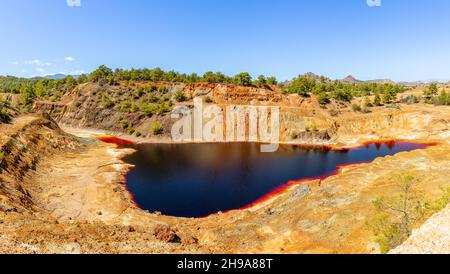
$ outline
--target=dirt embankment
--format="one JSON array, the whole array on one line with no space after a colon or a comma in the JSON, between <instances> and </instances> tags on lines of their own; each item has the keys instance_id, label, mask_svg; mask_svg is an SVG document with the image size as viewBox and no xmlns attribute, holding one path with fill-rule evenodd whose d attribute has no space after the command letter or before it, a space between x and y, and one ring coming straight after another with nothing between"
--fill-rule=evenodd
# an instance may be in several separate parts
<instances>
[{"instance_id":1,"label":"dirt embankment","mask_svg":"<svg viewBox=\"0 0 450 274\"><path fill-rule=\"evenodd\" d=\"M0 179L1 183L0 194L0 210L7 211L15 211L34 210L34 204L32 200L32 195L28 186L33 184L30 180L29 174L36 171L38 163L44 158L52 155L58 152L66 152L71 151L82 146L75 137L65 133L61 130L55 122L44 118L32 116L27 116L16 119L13 124L1 124L0 149L3 154L0 164Z\"/></svg>"}]
</instances>

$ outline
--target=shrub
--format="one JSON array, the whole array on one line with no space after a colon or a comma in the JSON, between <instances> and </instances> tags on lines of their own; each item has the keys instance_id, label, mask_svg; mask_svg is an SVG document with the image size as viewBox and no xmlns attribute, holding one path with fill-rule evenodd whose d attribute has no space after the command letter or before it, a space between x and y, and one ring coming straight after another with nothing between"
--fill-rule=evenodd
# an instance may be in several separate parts
<instances>
[{"instance_id":1,"label":"shrub","mask_svg":"<svg viewBox=\"0 0 450 274\"><path fill-rule=\"evenodd\" d=\"M140 109L143 112L148 116L152 116L152 115L156 114L157 111L156 106L157 105L151 104L141 104Z\"/></svg>"},{"instance_id":2,"label":"shrub","mask_svg":"<svg viewBox=\"0 0 450 274\"><path fill-rule=\"evenodd\" d=\"M380 106L382 105L381 101L381 97L380 97L379 93L375 93L374 102L373 104L376 106Z\"/></svg>"},{"instance_id":3,"label":"shrub","mask_svg":"<svg viewBox=\"0 0 450 274\"><path fill-rule=\"evenodd\" d=\"M155 122L154 124L153 122L152 129L151 128L153 135L159 135L163 133L163 129L161 125L157 122Z\"/></svg>"},{"instance_id":4,"label":"shrub","mask_svg":"<svg viewBox=\"0 0 450 274\"><path fill-rule=\"evenodd\" d=\"M246 86L251 86L252 84L252 78L250 74L246 72L242 72L234 76L233 80L237 85Z\"/></svg>"},{"instance_id":5,"label":"shrub","mask_svg":"<svg viewBox=\"0 0 450 274\"><path fill-rule=\"evenodd\" d=\"M5 157L4 152L1 152L0 150L0 162L2 162Z\"/></svg>"},{"instance_id":6,"label":"shrub","mask_svg":"<svg viewBox=\"0 0 450 274\"><path fill-rule=\"evenodd\" d=\"M136 137L140 137L142 134L138 131L136 130L134 133Z\"/></svg>"},{"instance_id":7,"label":"shrub","mask_svg":"<svg viewBox=\"0 0 450 274\"><path fill-rule=\"evenodd\" d=\"M10 120L10 116L8 112L4 109L0 107L0 121L6 122Z\"/></svg>"},{"instance_id":8,"label":"shrub","mask_svg":"<svg viewBox=\"0 0 450 274\"><path fill-rule=\"evenodd\" d=\"M334 99L342 101L349 102L353 99L353 96L351 92L352 91L340 89L338 90L333 91L332 96Z\"/></svg>"},{"instance_id":9,"label":"shrub","mask_svg":"<svg viewBox=\"0 0 450 274\"><path fill-rule=\"evenodd\" d=\"M373 104L371 103L369 98L367 97L365 97L364 102L364 107L367 108L373 107Z\"/></svg>"},{"instance_id":10,"label":"shrub","mask_svg":"<svg viewBox=\"0 0 450 274\"><path fill-rule=\"evenodd\" d=\"M404 98L402 98L401 103L411 104L415 104L420 102L420 98L416 96L412 95L410 95Z\"/></svg>"},{"instance_id":11,"label":"shrub","mask_svg":"<svg viewBox=\"0 0 450 274\"><path fill-rule=\"evenodd\" d=\"M433 104L437 106L448 105L450 105L450 96L447 92L443 91L442 90L441 94L433 99Z\"/></svg>"},{"instance_id":12,"label":"shrub","mask_svg":"<svg viewBox=\"0 0 450 274\"><path fill-rule=\"evenodd\" d=\"M383 102L384 104L388 104L392 103L394 99L395 99L393 94L387 90L386 90L383 95Z\"/></svg>"},{"instance_id":13,"label":"shrub","mask_svg":"<svg viewBox=\"0 0 450 274\"><path fill-rule=\"evenodd\" d=\"M5 97L0 96L0 104L4 105L5 106L9 106L10 104L10 102L4 98Z\"/></svg>"},{"instance_id":14,"label":"shrub","mask_svg":"<svg viewBox=\"0 0 450 274\"><path fill-rule=\"evenodd\" d=\"M121 119L119 122L122 128L122 129L126 129L130 127L130 123L126 120L125 119Z\"/></svg>"},{"instance_id":15,"label":"shrub","mask_svg":"<svg viewBox=\"0 0 450 274\"><path fill-rule=\"evenodd\" d=\"M153 92L157 90L156 86L152 83L150 83L145 89L146 92L148 93Z\"/></svg>"},{"instance_id":16,"label":"shrub","mask_svg":"<svg viewBox=\"0 0 450 274\"><path fill-rule=\"evenodd\" d=\"M206 96L204 100L205 103L213 103L213 100L208 96Z\"/></svg>"},{"instance_id":17,"label":"shrub","mask_svg":"<svg viewBox=\"0 0 450 274\"><path fill-rule=\"evenodd\" d=\"M145 93L143 88L142 87L138 87L136 93L137 91L137 97L139 97L139 98L145 94L143 93Z\"/></svg>"},{"instance_id":18,"label":"shrub","mask_svg":"<svg viewBox=\"0 0 450 274\"><path fill-rule=\"evenodd\" d=\"M108 97L104 97L102 101L102 106L105 108L110 108L114 106L114 102Z\"/></svg>"},{"instance_id":19,"label":"shrub","mask_svg":"<svg viewBox=\"0 0 450 274\"><path fill-rule=\"evenodd\" d=\"M297 94L301 96L308 96L313 90L316 84L315 80L308 77L302 76L293 80L290 84L287 89L287 93L293 94Z\"/></svg>"},{"instance_id":20,"label":"shrub","mask_svg":"<svg viewBox=\"0 0 450 274\"><path fill-rule=\"evenodd\" d=\"M175 100L178 102L183 102L187 99L186 98L183 91L181 90L177 90L174 95Z\"/></svg>"},{"instance_id":21,"label":"shrub","mask_svg":"<svg viewBox=\"0 0 450 274\"><path fill-rule=\"evenodd\" d=\"M155 103L159 101L159 97L152 93L153 94L148 95L146 99L148 102Z\"/></svg>"},{"instance_id":22,"label":"shrub","mask_svg":"<svg viewBox=\"0 0 450 274\"><path fill-rule=\"evenodd\" d=\"M429 99L437 95L438 91L438 87L437 83L431 83L428 87L424 92L424 96L428 99Z\"/></svg>"},{"instance_id":23,"label":"shrub","mask_svg":"<svg viewBox=\"0 0 450 274\"><path fill-rule=\"evenodd\" d=\"M399 174L397 185L399 192L398 196L389 198L380 197L373 201L374 206L378 210L378 214L371 220L367 223L369 227L377 237L376 241L380 244L383 254L402 244L411 234L413 229L424 222L428 218L435 213L440 211L447 206L450 201L450 188L443 189L444 193L441 198L431 202L425 200L422 189L416 186L421 181L410 172Z\"/></svg>"},{"instance_id":24,"label":"shrub","mask_svg":"<svg viewBox=\"0 0 450 274\"><path fill-rule=\"evenodd\" d=\"M120 110L123 112L127 113L130 112L132 105L129 101L124 101L120 106Z\"/></svg>"},{"instance_id":25,"label":"shrub","mask_svg":"<svg viewBox=\"0 0 450 274\"><path fill-rule=\"evenodd\" d=\"M164 94L168 92L168 88L165 86L163 85L158 87L158 92L162 94Z\"/></svg>"},{"instance_id":26,"label":"shrub","mask_svg":"<svg viewBox=\"0 0 450 274\"><path fill-rule=\"evenodd\" d=\"M133 103L132 103L130 111L133 113L137 112L138 110L139 112L139 106L137 104Z\"/></svg>"},{"instance_id":27,"label":"shrub","mask_svg":"<svg viewBox=\"0 0 450 274\"><path fill-rule=\"evenodd\" d=\"M353 104L352 106L352 110L355 112L361 112L362 110L361 106L356 104Z\"/></svg>"},{"instance_id":28,"label":"shrub","mask_svg":"<svg viewBox=\"0 0 450 274\"><path fill-rule=\"evenodd\" d=\"M322 92L318 94L318 99L317 97L319 104L324 105L328 104L330 101L329 95L325 92Z\"/></svg>"},{"instance_id":29,"label":"shrub","mask_svg":"<svg viewBox=\"0 0 450 274\"><path fill-rule=\"evenodd\" d=\"M298 134L296 132L292 132L290 135L291 139L295 140L296 139L298 138Z\"/></svg>"}]
</instances>

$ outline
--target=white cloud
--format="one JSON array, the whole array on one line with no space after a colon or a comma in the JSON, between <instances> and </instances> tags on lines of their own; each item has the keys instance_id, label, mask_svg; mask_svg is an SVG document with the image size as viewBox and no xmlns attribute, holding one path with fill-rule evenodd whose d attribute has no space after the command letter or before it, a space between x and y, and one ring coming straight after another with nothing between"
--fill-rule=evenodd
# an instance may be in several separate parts
<instances>
[{"instance_id":1,"label":"white cloud","mask_svg":"<svg viewBox=\"0 0 450 274\"><path fill-rule=\"evenodd\" d=\"M13 65L17 65L20 63L16 61L12 61L12 62L9 63Z\"/></svg>"},{"instance_id":2,"label":"white cloud","mask_svg":"<svg viewBox=\"0 0 450 274\"><path fill-rule=\"evenodd\" d=\"M66 0L67 5L70 7L80 7L81 5L81 0Z\"/></svg>"},{"instance_id":3,"label":"white cloud","mask_svg":"<svg viewBox=\"0 0 450 274\"><path fill-rule=\"evenodd\" d=\"M39 73L43 73L45 70L43 68L37 67L39 68L35 68L35 71Z\"/></svg>"},{"instance_id":4,"label":"white cloud","mask_svg":"<svg viewBox=\"0 0 450 274\"><path fill-rule=\"evenodd\" d=\"M50 62L44 62L38 59L34 59L34 60L25 61L24 64L28 65L45 66L52 66L52 63Z\"/></svg>"},{"instance_id":5,"label":"white cloud","mask_svg":"<svg viewBox=\"0 0 450 274\"><path fill-rule=\"evenodd\" d=\"M76 59L73 57L69 56L65 58L66 61L71 62L75 61Z\"/></svg>"}]
</instances>

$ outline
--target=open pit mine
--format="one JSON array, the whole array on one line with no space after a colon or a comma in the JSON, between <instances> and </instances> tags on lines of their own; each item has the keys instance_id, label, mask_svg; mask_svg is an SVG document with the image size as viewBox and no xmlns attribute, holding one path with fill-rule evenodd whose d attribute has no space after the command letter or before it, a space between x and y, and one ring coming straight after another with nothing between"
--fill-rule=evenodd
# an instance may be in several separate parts
<instances>
[{"instance_id":1,"label":"open pit mine","mask_svg":"<svg viewBox=\"0 0 450 274\"><path fill-rule=\"evenodd\" d=\"M354 111L347 105L332 104L327 107L320 106L315 97L283 94L278 88L244 87L227 84L195 83L164 83L169 97L182 90L185 101L175 104L190 109L194 108L194 98L203 98L206 105L214 105L223 111L229 106L263 106L278 107L280 116L278 152L264 154L259 151L259 139L248 142L206 142L196 141L176 143L171 139L171 129L176 120L169 113L153 115L140 111L128 112L100 105L98 93L109 94L111 99L123 97L121 84L108 87L89 82L78 85L58 100L35 100L26 112L18 111L19 95L2 94L9 102L10 120L0 124L0 253L326 253L450 253L450 220L448 202L442 205L442 197L450 185L450 107L425 104L398 104L394 107L379 106L366 113ZM376 204L377 198L393 199L402 193L398 186L399 178L414 178L424 201L441 201L441 207L413 225L413 234L395 248L387 249L371 224L380 213ZM249 126L249 119L238 117L245 121L244 128Z\"/></svg>"}]
</instances>

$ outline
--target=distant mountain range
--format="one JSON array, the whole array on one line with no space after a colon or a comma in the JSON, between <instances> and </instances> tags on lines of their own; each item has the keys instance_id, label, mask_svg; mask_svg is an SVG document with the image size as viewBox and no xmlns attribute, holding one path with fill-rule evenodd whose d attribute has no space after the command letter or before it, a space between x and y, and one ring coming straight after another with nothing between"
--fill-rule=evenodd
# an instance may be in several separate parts
<instances>
[{"instance_id":1,"label":"distant mountain range","mask_svg":"<svg viewBox=\"0 0 450 274\"><path fill-rule=\"evenodd\" d=\"M404 82L406 81L400 82L396 82L390 79L386 79L364 80L360 80L351 75L348 76L342 79L337 79L337 81L350 84L370 83L387 84L397 84L410 87L421 87L426 86L430 83L435 82L446 85L450 85L450 81L448 81L444 79L437 79L424 81ZM319 81L329 81L327 82L334 81L326 77L320 76L311 72L307 72L303 76L314 79L314 80ZM287 81L288 84L291 81Z\"/></svg>"},{"instance_id":2,"label":"distant mountain range","mask_svg":"<svg viewBox=\"0 0 450 274\"><path fill-rule=\"evenodd\" d=\"M33 79L55 79L55 80L59 79L63 79L67 77L68 76L70 75L62 74L52 74L54 75L49 75L37 77L33 77ZM78 75L71 75L72 77L77 78L80 76Z\"/></svg>"}]
</instances>

